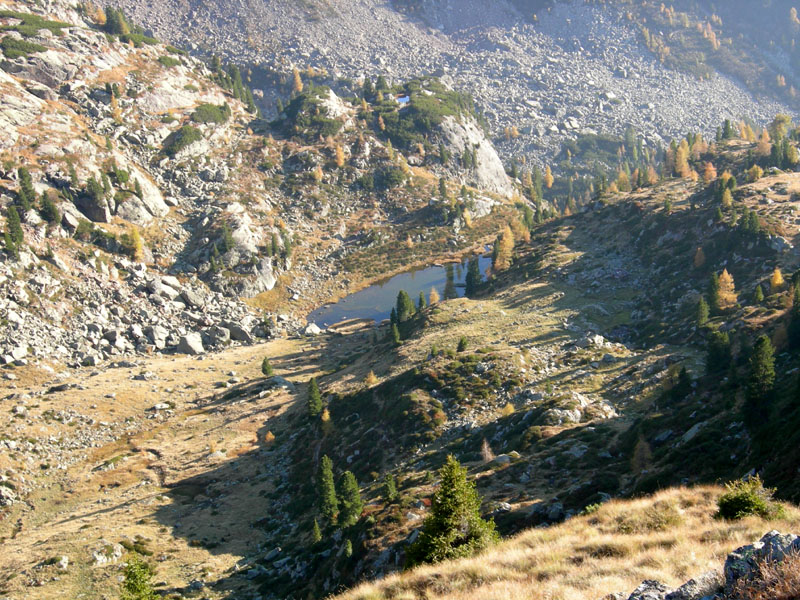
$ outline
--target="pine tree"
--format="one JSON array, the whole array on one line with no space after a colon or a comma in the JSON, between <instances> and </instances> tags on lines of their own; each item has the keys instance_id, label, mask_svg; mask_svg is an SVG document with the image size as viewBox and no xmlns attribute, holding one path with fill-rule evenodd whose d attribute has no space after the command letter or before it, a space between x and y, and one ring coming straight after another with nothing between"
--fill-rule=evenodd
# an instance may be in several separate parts
<instances>
[{"instance_id":1,"label":"pine tree","mask_svg":"<svg viewBox=\"0 0 800 600\"><path fill-rule=\"evenodd\" d=\"M321 395L316 378L311 378L309 385L308 399L307 404L308 412L311 417L317 417L322 411L323 405Z\"/></svg>"},{"instance_id":2,"label":"pine tree","mask_svg":"<svg viewBox=\"0 0 800 600\"><path fill-rule=\"evenodd\" d=\"M266 356L263 359L261 366L261 371L264 376L271 377L275 374L269 360Z\"/></svg>"},{"instance_id":3,"label":"pine tree","mask_svg":"<svg viewBox=\"0 0 800 600\"><path fill-rule=\"evenodd\" d=\"M396 481L394 476L390 473L386 473L384 477L383 486L383 493L384 499L386 503L392 503L398 498L398 493Z\"/></svg>"},{"instance_id":4,"label":"pine tree","mask_svg":"<svg viewBox=\"0 0 800 600\"><path fill-rule=\"evenodd\" d=\"M124 576L120 598L123 600L157 600L162 597L154 591L151 581L154 573L152 567L134 555L133 554L128 557L126 565L123 572Z\"/></svg>"},{"instance_id":5,"label":"pine tree","mask_svg":"<svg viewBox=\"0 0 800 600\"><path fill-rule=\"evenodd\" d=\"M714 331L710 334L707 347L706 371L710 374L723 372L727 370L732 360L730 340L727 332Z\"/></svg>"},{"instance_id":6,"label":"pine tree","mask_svg":"<svg viewBox=\"0 0 800 600\"><path fill-rule=\"evenodd\" d=\"M361 498L358 483L353 473L349 471L345 471L340 480L339 485L339 502L341 509L339 515L339 524L343 527L348 527L356 523L360 517L363 507L363 502Z\"/></svg>"},{"instance_id":7,"label":"pine tree","mask_svg":"<svg viewBox=\"0 0 800 600\"><path fill-rule=\"evenodd\" d=\"M327 455L323 455L317 475L318 495L318 502L320 513L331 523L335 523L339 507L334 484L334 480L332 468L332 461Z\"/></svg>"},{"instance_id":8,"label":"pine tree","mask_svg":"<svg viewBox=\"0 0 800 600\"><path fill-rule=\"evenodd\" d=\"M468 297L473 297L481 283L481 277L479 264L479 260L477 257L473 257L469 260L465 282L465 295Z\"/></svg>"},{"instance_id":9,"label":"pine tree","mask_svg":"<svg viewBox=\"0 0 800 600\"><path fill-rule=\"evenodd\" d=\"M401 346L402 342L397 324L391 324L391 339L394 346L396 347Z\"/></svg>"},{"instance_id":10,"label":"pine tree","mask_svg":"<svg viewBox=\"0 0 800 600\"><path fill-rule=\"evenodd\" d=\"M498 237L495 243L492 266L494 271L498 272L507 269L511 264L512 255L514 244L514 239L513 234L509 226L506 226L503 231Z\"/></svg>"},{"instance_id":11,"label":"pine tree","mask_svg":"<svg viewBox=\"0 0 800 600\"><path fill-rule=\"evenodd\" d=\"M8 236L14 245L14 246L18 247L24 242L24 234L19 215L15 207L12 205L7 208L7 219L6 223Z\"/></svg>"},{"instance_id":12,"label":"pine tree","mask_svg":"<svg viewBox=\"0 0 800 600\"><path fill-rule=\"evenodd\" d=\"M304 87L302 79L299 70L295 67L293 70L293 80L292 91L294 94L298 94L302 93Z\"/></svg>"},{"instance_id":13,"label":"pine tree","mask_svg":"<svg viewBox=\"0 0 800 600\"><path fill-rule=\"evenodd\" d=\"M418 300L417 311L421 311L426 308L426 301L425 297L424 292L420 291Z\"/></svg>"},{"instance_id":14,"label":"pine tree","mask_svg":"<svg viewBox=\"0 0 800 600\"><path fill-rule=\"evenodd\" d=\"M756 287L754 295L754 302L755 304L759 304L763 303L764 299L764 295L763 290L760 284L757 284Z\"/></svg>"},{"instance_id":15,"label":"pine tree","mask_svg":"<svg viewBox=\"0 0 800 600\"><path fill-rule=\"evenodd\" d=\"M445 287L443 293L444 299L447 300L457 298L458 296L455 285L455 280L454 267L452 263L446 265L445 269L446 273L446 278Z\"/></svg>"},{"instance_id":16,"label":"pine tree","mask_svg":"<svg viewBox=\"0 0 800 600\"><path fill-rule=\"evenodd\" d=\"M20 204L23 214L28 212L31 209L36 198L36 193L33 187L31 176L28 170L24 167L20 167L18 170L19 185L20 187L18 192Z\"/></svg>"},{"instance_id":17,"label":"pine tree","mask_svg":"<svg viewBox=\"0 0 800 600\"><path fill-rule=\"evenodd\" d=\"M701 296L698 302L696 310L696 323L698 327L702 327L706 325L708 321L709 317L709 306L704 297Z\"/></svg>"},{"instance_id":18,"label":"pine tree","mask_svg":"<svg viewBox=\"0 0 800 600\"><path fill-rule=\"evenodd\" d=\"M551 189L554 183L554 177L552 173L551 169L549 165L547 165L545 171L543 182L547 189Z\"/></svg>"},{"instance_id":19,"label":"pine tree","mask_svg":"<svg viewBox=\"0 0 800 600\"><path fill-rule=\"evenodd\" d=\"M322 539L322 536L318 521L316 518L314 518L312 528L312 543L315 544L319 543Z\"/></svg>"},{"instance_id":20,"label":"pine tree","mask_svg":"<svg viewBox=\"0 0 800 600\"><path fill-rule=\"evenodd\" d=\"M414 305L409 295L405 290L401 290L398 294L396 304L397 321L401 323L406 321L412 317L415 311Z\"/></svg>"},{"instance_id":21,"label":"pine tree","mask_svg":"<svg viewBox=\"0 0 800 600\"><path fill-rule=\"evenodd\" d=\"M459 340L457 347L457 352L460 352L459 353L463 352L467 349L467 345L468 345L466 337L462 336Z\"/></svg>"},{"instance_id":22,"label":"pine tree","mask_svg":"<svg viewBox=\"0 0 800 600\"><path fill-rule=\"evenodd\" d=\"M406 568L412 567L421 563L429 563L469 556L484 549L499 540L493 521L484 521L480 515L481 499L475 488L475 484L467 481L467 472L451 454L439 472L441 483L433 497L430 512L423 523L419 539L407 548Z\"/></svg>"},{"instance_id":23,"label":"pine tree","mask_svg":"<svg viewBox=\"0 0 800 600\"><path fill-rule=\"evenodd\" d=\"M51 224L55 224L59 222L61 218L60 213L55 203L47 194L43 194L40 205L40 214L44 220Z\"/></svg>"},{"instance_id":24,"label":"pine tree","mask_svg":"<svg viewBox=\"0 0 800 600\"><path fill-rule=\"evenodd\" d=\"M134 191L135 195L141 199L143 195L142 187L139 180L135 178L134 185Z\"/></svg>"},{"instance_id":25,"label":"pine tree","mask_svg":"<svg viewBox=\"0 0 800 600\"><path fill-rule=\"evenodd\" d=\"M775 379L774 356L774 348L768 336L762 335L757 340L750 359L750 368L747 382L746 395L748 414L752 417L763 416L764 410L764 403L769 400L774 386Z\"/></svg>"}]
</instances>

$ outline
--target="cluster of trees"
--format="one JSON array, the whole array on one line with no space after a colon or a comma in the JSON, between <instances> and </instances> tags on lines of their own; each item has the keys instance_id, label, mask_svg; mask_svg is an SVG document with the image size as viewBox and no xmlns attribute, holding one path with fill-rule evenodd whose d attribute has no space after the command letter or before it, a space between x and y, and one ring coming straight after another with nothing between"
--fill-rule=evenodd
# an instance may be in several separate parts
<instances>
[{"instance_id":1,"label":"cluster of trees","mask_svg":"<svg viewBox=\"0 0 800 600\"><path fill-rule=\"evenodd\" d=\"M212 78L222 87L230 91L235 98L243 102L249 112L260 117L261 113L255 102L252 90L249 86L244 83L241 72L238 66L234 64L229 65L224 70L218 56L214 55L211 62Z\"/></svg>"},{"instance_id":2,"label":"cluster of trees","mask_svg":"<svg viewBox=\"0 0 800 600\"><path fill-rule=\"evenodd\" d=\"M345 471L339 479L338 486L334 484L333 464L329 456L323 455L317 473L317 506L320 514L330 526L337 525L344 528L354 525L360 517L364 506L357 480L351 471ZM313 536L315 542L321 540L321 532L316 518L314 524Z\"/></svg>"},{"instance_id":3,"label":"cluster of trees","mask_svg":"<svg viewBox=\"0 0 800 600\"><path fill-rule=\"evenodd\" d=\"M15 203L9 205L6 214L6 229L4 233L4 247L9 256L15 260L19 258L19 251L24 242L24 231L22 227L22 218L32 210L36 210L44 221L51 225L59 223L61 218L60 212L52 196L45 191L39 198L35 191L29 170L21 166L17 171L19 186Z\"/></svg>"}]
</instances>

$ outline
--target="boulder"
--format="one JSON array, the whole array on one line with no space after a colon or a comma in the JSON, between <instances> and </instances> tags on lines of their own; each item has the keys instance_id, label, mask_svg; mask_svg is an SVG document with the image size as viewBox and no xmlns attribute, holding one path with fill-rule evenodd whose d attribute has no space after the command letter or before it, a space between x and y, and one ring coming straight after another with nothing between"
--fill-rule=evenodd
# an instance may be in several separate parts
<instances>
[{"instance_id":1,"label":"boulder","mask_svg":"<svg viewBox=\"0 0 800 600\"><path fill-rule=\"evenodd\" d=\"M722 590L724 581L721 572L717 570L713 570L705 573L695 579L691 579L676 590L667 595L665 600L700 600L706 597L712 597Z\"/></svg>"},{"instance_id":2,"label":"boulder","mask_svg":"<svg viewBox=\"0 0 800 600\"><path fill-rule=\"evenodd\" d=\"M673 589L660 582L652 580L644 580L629 597L628 600L665 600L666 596L671 593Z\"/></svg>"},{"instance_id":3,"label":"boulder","mask_svg":"<svg viewBox=\"0 0 800 600\"><path fill-rule=\"evenodd\" d=\"M764 561L781 561L788 554L792 552L800 552L800 537L792 534L782 534L776 530L772 530L763 536L758 542L738 548L728 555L724 568L725 590L730 592L738 580L743 577L749 577L757 568L758 563Z\"/></svg>"},{"instance_id":4,"label":"boulder","mask_svg":"<svg viewBox=\"0 0 800 600\"><path fill-rule=\"evenodd\" d=\"M253 338L251 334L244 328L237 324L230 322L226 322L222 324L230 331L230 335L231 339L249 344L253 342Z\"/></svg>"},{"instance_id":5,"label":"boulder","mask_svg":"<svg viewBox=\"0 0 800 600\"><path fill-rule=\"evenodd\" d=\"M193 308L202 308L205 304L203 297L198 293L188 288L184 288L181 292L180 295L187 305Z\"/></svg>"},{"instance_id":6,"label":"boulder","mask_svg":"<svg viewBox=\"0 0 800 600\"><path fill-rule=\"evenodd\" d=\"M306 336L314 336L321 335L322 331L319 326L314 323L309 323L302 332Z\"/></svg>"},{"instance_id":7,"label":"boulder","mask_svg":"<svg viewBox=\"0 0 800 600\"><path fill-rule=\"evenodd\" d=\"M144 329L144 334L155 347L160 350L166 348L166 341L170 333L163 327L159 325L155 325L153 326L149 326Z\"/></svg>"},{"instance_id":8,"label":"boulder","mask_svg":"<svg viewBox=\"0 0 800 600\"><path fill-rule=\"evenodd\" d=\"M198 332L193 332L188 334L181 336L177 347L177 351L184 354L195 355L203 354L205 351L202 341L202 337Z\"/></svg>"}]
</instances>

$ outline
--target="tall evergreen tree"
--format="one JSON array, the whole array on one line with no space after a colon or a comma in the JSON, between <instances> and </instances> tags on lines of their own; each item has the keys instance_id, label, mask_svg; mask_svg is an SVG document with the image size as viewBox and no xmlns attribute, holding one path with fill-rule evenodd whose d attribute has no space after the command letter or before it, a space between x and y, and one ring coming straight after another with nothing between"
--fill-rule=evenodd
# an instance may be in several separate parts
<instances>
[{"instance_id":1,"label":"tall evergreen tree","mask_svg":"<svg viewBox=\"0 0 800 600\"><path fill-rule=\"evenodd\" d=\"M318 504L320 512L330 523L335 523L339 507L334 484L334 480L332 468L332 461L327 455L323 455L317 475L317 490Z\"/></svg>"},{"instance_id":2,"label":"tall evergreen tree","mask_svg":"<svg viewBox=\"0 0 800 600\"><path fill-rule=\"evenodd\" d=\"M402 322L406 321L412 317L415 311L413 302L408 294L405 290L402 290L398 293L396 305L396 313L398 322L402 323Z\"/></svg>"},{"instance_id":3,"label":"tall evergreen tree","mask_svg":"<svg viewBox=\"0 0 800 600\"><path fill-rule=\"evenodd\" d=\"M36 193L33 187L31 176L27 168L23 167L18 168L19 190L18 194L22 211L25 213L32 209L36 197Z\"/></svg>"},{"instance_id":4,"label":"tall evergreen tree","mask_svg":"<svg viewBox=\"0 0 800 600\"><path fill-rule=\"evenodd\" d=\"M732 359L731 350L730 338L727 332L714 331L710 334L707 347L706 369L708 373L718 373L726 371L730 365Z\"/></svg>"},{"instance_id":5,"label":"tall evergreen tree","mask_svg":"<svg viewBox=\"0 0 800 600\"><path fill-rule=\"evenodd\" d=\"M419 296L418 301L417 310L420 311L426 308L427 302L426 304L426 299L424 294L421 290Z\"/></svg>"},{"instance_id":6,"label":"tall evergreen tree","mask_svg":"<svg viewBox=\"0 0 800 600\"><path fill-rule=\"evenodd\" d=\"M772 392L775 380L774 357L774 348L768 336L762 334L756 342L750 360L750 368L747 382L746 397L751 409L758 409L762 407L764 402L768 400Z\"/></svg>"},{"instance_id":7,"label":"tall evergreen tree","mask_svg":"<svg viewBox=\"0 0 800 600\"><path fill-rule=\"evenodd\" d=\"M701 296L698 302L696 310L696 323L698 327L702 327L706 325L708 321L709 317L709 307L704 297Z\"/></svg>"},{"instance_id":8,"label":"tall evergreen tree","mask_svg":"<svg viewBox=\"0 0 800 600\"><path fill-rule=\"evenodd\" d=\"M309 385L309 389L307 405L309 415L312 417L318 416L322 411L323 405L321 395L316 378L311 378Z\"/></svg>"},{"instance_id":9,"label":"tall evergreen tree","mask_svg":"<svg viewBox=\"0 0 800 600\"><path fill-rule=\"evenodd\" d=\"M152 567L141 559L132 554L128 557L126 565L123 572L124 576L120 598L123 600L159 600L161 597L153 588L151 581L154 573Z\"/></svg>"},{"instance_id":10,"label":"tall evergreen tree","mask_svg":"<svg viewBox=\"0 0 800 600\"><path fill-rule=\"evenodd\" d=\"M425 518L419 538L407 549L406 567L412 567L421 563L429 563L469 556L487 547L499 539L493 521L483 520L480 515L481 499L475 488L475 484L467 481L467 472L451 454L439 472L441 483L433 497L429 515Z\"/></svg>"},{"instance_id":11,"label":"tall evergreen tree","mask_svg":"<svg viewBox=\"0 0 800 600\"><path fill-rule=\"evenodd\" d=\"M445 268L446 272L446 281L444 291L444 298L445 300L457 298L458 296L455 286L455 281L454 268L453 264L447 264Z\"/></svg>"},{"instance_id":12,"label":"tall evergreen tree","mask_svg":"<svg viewBox=\"0 0 800 600\"><path fill-rule=\"evenodd\" d=\"M469 260L465 282L465 293L467 297L473 297L475 294L481 282L481 277L478 257L473 257Z\"/></svg>"},{"instance_id":13,"label":"tall evergreen tree","mask_svg":"<svg viewBox=\"0 0 800 600\"><path fill-rule=\"evenodd\" d=\"M15 246L20 246L24 240L24 233L21 224L20 218L16 209L13 205L8 207L7 212L7 221L6 223L8 236Z\"/></svg>"},{"instance_id":14,"label":"tall evergreen tree","mask_svg":"<svg viewBox=\"0 0 800 600\"><path fill-rule=\"evenodd\" d=\"M718 313L720 310L719 285L719 275L715 272L710 275L708 294L709 300L709 306L714 313Z\"/></svg>"},{"instance_id":15,"label":"tall evergreen tree","mask_svg":"<svg viewBox=\"0 0 800 600\"><path fill-rule=\"evenodd\" d=\"M363 502L361 498L358 483L353 473L349 471L345 471L340 480L339 485L339 493L338 498L341 509L339 515L338 522L343 527L349 527L357 522L363 510Z\"/></svg>"},{"instance_id":16,"label":"tall evergreen tree","mask_svg":"<svg viewBox=\"0 0 800 600\"><path fill-rule=\"evenodd\" d=\"M401 346L402 342L397 324L392 324L390 329L392 343L396 347Z\"/></svg>"},{"instance_id":17,"label":"tall evergreen tree","mask_svg":"<svg viewBox=\"0 0 800 600\"><path fill-rule=\"evenodd\" d=\"M394 475L390 473L386 473L383 483L383 493L385 502L390 503L394 502L398 498L398 493L396 481Z\"/></svg>"}]
</instances>

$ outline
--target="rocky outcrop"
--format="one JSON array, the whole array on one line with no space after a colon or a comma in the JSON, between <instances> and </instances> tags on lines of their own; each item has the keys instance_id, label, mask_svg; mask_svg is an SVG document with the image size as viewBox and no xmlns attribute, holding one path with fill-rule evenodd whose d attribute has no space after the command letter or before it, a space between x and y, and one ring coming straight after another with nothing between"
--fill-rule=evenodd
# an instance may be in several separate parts
<instances>
[{"instance_id":1,"label":"rocky outcrop","mask_svg":"<svg viewBox=\"0 0 800 600\"><path fill-rule=\"evenodd\" d=\"M764 535L759 541L739 548L730 553L726 559L723 571L716 570L707 572L695 579L691 579L677 589L673 589L661 582L649 580L645 581L629 596L627 600L726 600L733 597L734 587L740 580L752 578L758 574L760 564L767 562L782 562L789 554L800 554L800 537L793 534L782 534L774 529ZM612 594L605 599L624 598L624 595Z\"/></svg>"},{"instance_id":2,"label":"rocky outcrop","mask_svg":"<svg viewBox=\"0 0 800 600\"><path fill-rule=\"evenodd\" d=\"M459 118L449 116L444 118L440 128L447 147L454 156L461 156L466 148L475 153L476 167L467 173L467 182L476 187L503 195L510 195L512 191L511 185L502 162L497 153L474 118L463 116Z\"/></svg>"}]
</instances>

